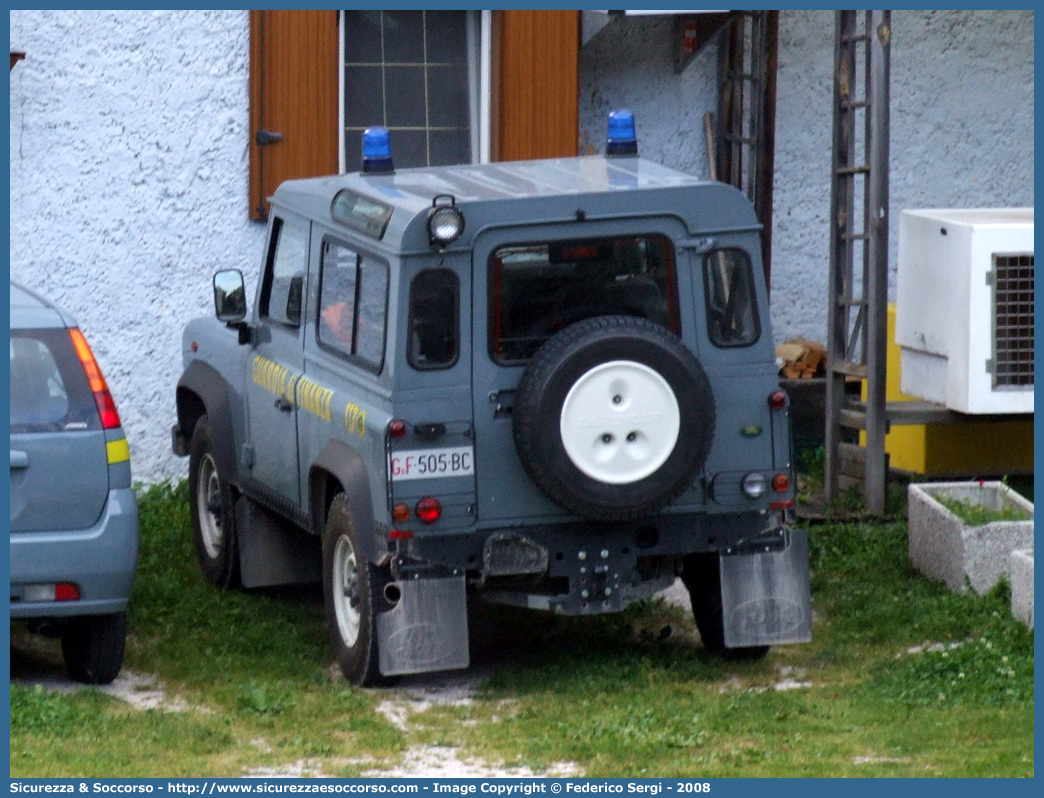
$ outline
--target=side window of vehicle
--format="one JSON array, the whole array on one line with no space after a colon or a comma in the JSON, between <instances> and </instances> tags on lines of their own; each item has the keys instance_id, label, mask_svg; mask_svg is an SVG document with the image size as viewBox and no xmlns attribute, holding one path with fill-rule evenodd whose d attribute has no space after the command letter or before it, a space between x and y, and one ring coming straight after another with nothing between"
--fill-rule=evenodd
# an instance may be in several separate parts
<instances>
[{"instance_id":1,"label":"side window of vehicle","mask_svg":"<svg viewBox=\"0 0 1044 798\"><path fill-rule=\"evenodd\" d=\"M307 264L309 229L308 223L289 221L275 217L269 248L260 306L260 315L286 325L298 327L301 323L304 282Z\"/></svg>"},{"instance_id":2,"label":"side window of vehicle","mask_svg":"<svg viewBox=\"0 0 1044 798\"><path fill-rule=\"evenodd\" d=\"M324 346L357 359L372 370L379 371L383 363L384 354L388 288L388 269L385 264L360 254L340 243L329 241L324 243L320 275L319 308L317 334L319 342Z\"/></svg>"},{"instance_id":3,"label":"side window of vehicle","mask_svg":"<svg viewBox=\"0 0 1044 798\"><path fill-rule=\"evenodd\" d=\"M456 363L459 355L459 281L456 273L447 269L429 269L419 273L413 280L410 290L409 333L407 348L407 358L411 366L420 370L432 370L450 367Z\"/></svg>"},{"instance_id":4,"label":"side window of vehicle","mask_svg":"<svg viewBox=\"0 0 1044 798\"><path fill-rule=\"evenodd\" d=\"M704 279L706 295L708 331L712 343L720 347L740 347L752 344L761 336L755 297L752 264L748 253L740 249L722 249L708 253L704 262Z\"/></svg>"}]
</instances>

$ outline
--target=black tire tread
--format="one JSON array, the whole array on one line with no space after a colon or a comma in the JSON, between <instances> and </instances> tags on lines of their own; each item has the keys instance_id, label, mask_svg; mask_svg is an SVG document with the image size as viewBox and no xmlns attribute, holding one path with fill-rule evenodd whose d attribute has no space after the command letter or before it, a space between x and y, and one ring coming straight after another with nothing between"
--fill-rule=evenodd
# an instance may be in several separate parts
<instances>
[{"instance_id":1,"label":"black tire tread","mask_svg":"<svg viewBox=\"0 0 1044 798\"><path fill-rule=\"evenodd\" d=\"M235 589L241 586L241 577L234 509L235 498L234 487L218 474L221 485L223 525L224 537L221 550L216 558L209 557L203 544L197 505L198 475L199 461L205 453L214 454L213 438L210 431L208 415L204 414L197 421L190 443L189 468L190 512L192 521L194 541L201 572L207 581L221 589Z\"/></svg>"},{"instance_id":2,"label":"black tire tread","mask_svg":"<svg viewBox=\"0 0 1044 798\"><path fill-rule=\"evenodd\" d=\"M395 680L380 674L376 609L383 604L383 584L378 569L368 561L360 546L358 534L347 496L341 491L331 501L323 534L323 586L328 628L338 665L346 679L360 687L386 686ZM366 580L366 602L360 627L360 635L355 646L347 648L341 638L332 601L332 558L336 540L342 534L349 534L360 569L360 577Z\"/></svg>"},{"instance_id":3,"label":"black tire tread","mask_svg":"<svg viewBox=\"0 0 1044 798\"><path fill-rule=\"evenodd\" d=\"M115 679L121 669L125 651L126 631L126 612L117 614L78 617L69 620L62 632L61 645L67 673L73 680L87 684L109 684Z\"/></svg>"}]
</instances>

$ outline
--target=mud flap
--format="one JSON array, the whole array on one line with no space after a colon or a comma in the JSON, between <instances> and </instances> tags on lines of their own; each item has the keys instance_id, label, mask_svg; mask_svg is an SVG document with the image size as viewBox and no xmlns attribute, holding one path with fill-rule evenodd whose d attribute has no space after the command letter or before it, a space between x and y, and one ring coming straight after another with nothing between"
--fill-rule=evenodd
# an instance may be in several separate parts
<instances>
[{"instance_id":1,"label":"mud flap","mask_svg":"<svg viewBox=\"0 0 1044 798\"><path fill-rule=\"evenodd\" d=\"M391 611L378 615L377 621L380 672L386 676L467 668L469 664L469 646L465 581L463 575L445 578L405 580L397 583L402 597Z\"/></svg>"},{"instance_id":2,"label":"mud flap","mask_svg":"<svg viewBox=\"0 0 1044 798\"><path fill-rule=\"evenodd\" d=\"M733 648L806 642L811 640L812 624L807 533L802 530L786 530L790 542L782 551L723 555L720 560L724 639L726 647Z\"/></svg>"},{"instance_id":3,"label":"mud flap","mask_svg":"<svg viewBox=\"0 0 1044 798\"><path fill-rule=\"evenodd\" d=\"M321 551L319 539L293 527L243 495L235 504L235 519L240 561L242 587L252 588L322 581Z\"/></svg>"}]
</instances>

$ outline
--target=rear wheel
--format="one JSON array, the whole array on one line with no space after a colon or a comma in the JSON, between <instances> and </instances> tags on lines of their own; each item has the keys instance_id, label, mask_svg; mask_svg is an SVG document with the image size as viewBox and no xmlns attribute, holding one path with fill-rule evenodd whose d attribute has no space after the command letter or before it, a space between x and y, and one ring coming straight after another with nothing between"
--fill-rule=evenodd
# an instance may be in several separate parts
<instances>
[{"instance_id":1,"label":"rear wheel","mask_svg":"<svg viewBox=\"0 0 1044 798\"><path fill-rule=\"evenodd\" d=\"M67 674L76 681L88 684L107 684L113 681L121 669L125 650L126 630L126 613L107 615L78 617L69 620L62 631L61 643Z\"/></svg>"},{"instance_id":2,"label":"rear wheel","mask_svg":"<svg viewBox=\"0 0 1044 798\"><path fill-rule=\"evenodd\" d=\"M189 484L191 499L191 514L197 556L203 576L211 583L222 588L236 588L240 582L237 542L235 538L234 505L232 487L220 474L214 454L214 446L209 427L208 417L204 415L197 421L190 446L189 469Z\"/></svg>"},{"instance_id":3,"label":"rear wheel","mask_svg":"<svg viewBox=\"0 0 1044 798\"><path fill-rule=\"evenodd\" d=\"M369 562L359 545L358 533L345 494L339 493L333 498L323 536L323 587L328 627L337 662L345 678L359 686L371 686L388 683L380 674L375 607L380 606L381 581L376 567Z\"/></svg>"},{"instance_id":4,"label":"rear wheel","mask_svg":"<svg viewBox=\"0 0 1044 798\"><path fill-rule=\"evenodd\" d=\"M685 557L682 579L689 592L695 621L705 649L728 660L759 660L765 657L770 650L770 646L726 647L724 640L724 622L722 601L719 554L713 553L690 554Z\"/></svg>"}]
</instances>

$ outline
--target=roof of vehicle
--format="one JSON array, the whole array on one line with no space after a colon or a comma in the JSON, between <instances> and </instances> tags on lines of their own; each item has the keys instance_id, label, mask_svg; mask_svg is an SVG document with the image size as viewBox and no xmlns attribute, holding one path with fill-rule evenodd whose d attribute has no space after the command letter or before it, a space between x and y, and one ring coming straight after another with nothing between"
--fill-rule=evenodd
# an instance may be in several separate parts
<instances>
[{"instance_id":1,"label":"roof of vehicle","mask_svg":"<svg viewBox=\"0 0 1044 798\"><path fill-rule=\"evenodd\" d=\"M390 247L404 250L418 245L417 232L437 195L451 195L469 220L469 228L454 248L468 247L479 228L470 221L477 210L486 223L495 215L499 224L509 220L520 223L561 220L560 211L573 218L581 202L588 217L670 212L685 219L691 230L717 230L758 225L752 208L742 193L727 184L705 180L639 157L608 158L601 155L570 158L402 169L386 174L352 174L288 181L279 186L271 201L313 219L333 220L329 212L337 192L347 189L395 209L382 240ZM691 200L693 188L702 195L698 203ZM491 210L494 202L501 210Z\"/></svg>"},{"instance_id":2,"label":"roof of vehicle","mask_svg":"<svg viewBox=\"0 0 1044 798\"><path fill-rule=\"evenodd\" d=\"M44 298L16 283L12 280L10 284L10 329L26 329L55 328L76 326L75 320L68 314Z\"/></svg>"}]
</instances>

